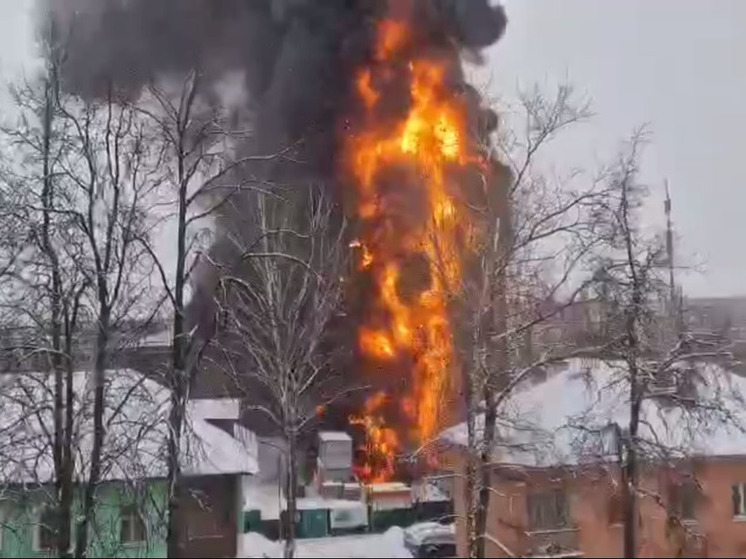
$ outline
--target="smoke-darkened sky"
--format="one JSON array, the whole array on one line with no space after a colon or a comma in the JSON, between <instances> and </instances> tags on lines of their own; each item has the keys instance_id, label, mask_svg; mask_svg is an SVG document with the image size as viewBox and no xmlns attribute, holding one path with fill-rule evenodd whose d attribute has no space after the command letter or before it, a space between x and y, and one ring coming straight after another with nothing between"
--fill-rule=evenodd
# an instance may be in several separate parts
<instances>
[{"instance_id":1,"label":"smoke-darkened sky","mask_svg":"<svg viewBox=\"0 0 746 559\"><path fill-rule=\"evenodd\" d=\"M746 294L746 250L741 250L741 239L746 237L746 221L741 214L746 205L746 168L743 164L741 134L746 128L746 75L738 59L746 44L739 31L746 26L746 3L739 0L696 2L692 0L631 0L599 2L595 0L509 0L505 2L510 22L505 36L489 54L489 63L480 76L490 75L490 94L510 100L519 84L552 83L567 78L592 98L597 116L591 125L573 135L573 141L556 147L551 154L562 165L593 167L613 154L618 142L640 123L649 122L653 137L645 158L643 179L652 187L651 205L646 214L650 220L661 221L663 179L668 177L674 200L674 220L680 240L679 254L689 263L703 263L704 273L691 273L683 279L688 292L694 295ZM0 5L0 73L5 80L33 67L33 30L30 13L34 0L1 0ZM7 103L0 97L0 109L4 114Z\"/></svg>"}]
</instances>

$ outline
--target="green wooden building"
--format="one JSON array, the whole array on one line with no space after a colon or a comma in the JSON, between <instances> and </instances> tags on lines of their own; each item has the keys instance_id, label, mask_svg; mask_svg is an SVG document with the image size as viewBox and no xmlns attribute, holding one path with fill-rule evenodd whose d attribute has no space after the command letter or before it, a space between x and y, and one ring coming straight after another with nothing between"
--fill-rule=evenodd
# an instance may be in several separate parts
<instances>
[{"instance_id":1,"label":"green wooden building","mask_svg":"<svg viewBox=\"0 0 746 559\"><path fill-rule=\"evenodd\" d=\"M94 511L89 529L89 557L135 558L144 557L166 557L167 498L165 449L169 408L168 394L163 387L131 370L107 372L106 431L102 480L97 488ZM59 534L58 511L52 455L54 426L52 416L53 378L43 373L11 373L0 375L0 558L56 557ZM182 461L186 489L179 520L184 526L182 544L189 556L235 556L242 527L243 479L258 472L256 437L238 423L239 403L236 399L190 401ZM76 397L74 449L76 482L73 493L71 546L75 544L75 525L81 516L83 496L92 446L91 395L88 373L75 373L73 386Z\"/></svg>"}]
</instances>

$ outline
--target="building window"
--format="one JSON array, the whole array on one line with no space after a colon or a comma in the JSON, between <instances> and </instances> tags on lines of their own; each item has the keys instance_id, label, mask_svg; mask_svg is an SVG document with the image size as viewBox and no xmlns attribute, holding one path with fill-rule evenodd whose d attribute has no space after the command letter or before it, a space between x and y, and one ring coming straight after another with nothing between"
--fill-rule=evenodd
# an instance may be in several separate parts
<instances>
[{"instance_id":1,"label":"building window","mask_svg":"<svg viewBox=\"0 0 746 559\"><path fill-rule=\"evenodd\" d=\"M732 492L733 514L734 517L746 517L746 483L740 483L732 486Z\"/></svg>"},{"instance_id":2,"label":"building window","mask_svg":"<svg viewBox=\"0 0 746 559\"><path fill-rule=\"evenodd\" d=\"M146 528L144 520L138 508L134 505L127 505L120 508L120 542L124 544L132 544L141 543L146 540Z\"/></svg>"},{"instance_id":3,"label":"building window","mask_svg":"<svg viewBox=\"0 0 746 559\"><path fill-rule=\"evenodd\" d=\"M56 549L57 545L57 537L59 528L58 515L58 509L48 506L41 509L39 513L36 534L36 544L35 546L38 551L47 551Z\"/></svg>"},{"instance_id":4,"label":"building window","mask_svg":"<svg viewBox=\"0 0 746 559\"><path fill-rule=\"evenodd\" d=\"M609 524L615 525L624 523L624 499L621 489L612 492L610 496L609 495L608 510Z\"/></svg>"},{"instance_id":5,"label":"building window","mask_svg":"<svg viewBox=\"0 0 746 559\"><path fill-rule=\"evenodd\" d=\"M546 530L561 529L569 527L570 523L570 519L568 503L566 495L563 490L554 490L549 492L533 494L528 495L528 506L530 530Z\"/></svg>"},{"instance_id":6,"label":"building window","mask_svg":"<svg viewBox=\"0 0 746 559\"><path fill-rule=\"evenodd\" d=\"M675 516L681 521L691 521L696 520L696 507L699 491L696 483L690 481L671 486L670 509L670 513Z\"/></svg>"},{"instance_id":7,"label":"building window","mask_svg":"<svg viewBox=\"0 0 746 559\"><path fill-rule=\"evenodd\" d=\"M3 543L3 538L6 526L7 518L6 508L4 503L0 500L0 555L2 555Z\"/></svg>"},{"instance_id":8,"label":"building window","mask_svg":"<svg viewBox=\"0 0 746 559\"><path fill-rule=\"evenodd\" d=\"M190 508L186 525L186 530L188 539L205 539L222 537L222 531L217 512L208 507L201 508L200 506Z\"/></svg>"}]
</instances>

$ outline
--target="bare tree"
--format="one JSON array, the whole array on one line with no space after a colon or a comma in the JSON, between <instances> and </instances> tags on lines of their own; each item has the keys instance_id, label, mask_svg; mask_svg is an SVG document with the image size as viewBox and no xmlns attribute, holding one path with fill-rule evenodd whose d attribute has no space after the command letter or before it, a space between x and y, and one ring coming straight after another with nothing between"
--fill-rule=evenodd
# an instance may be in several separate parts
<instances>
[{"instance_id":1,"label":"bare tree","mask_svg":"<svg viewBox=\"0 0 746 559\"><path fill-rule=\"evenodd\" d=\"M112 336L125 334L126 321L144 317L135 315L148 292L151 268L141 245L135 241L147 236L144 204L153 190L159 186L161 171L153 163L154 155L147 145L142 118L128 105L118 106L112 89L106 101L78 105L64 102L58 95L57 106L69 131L69 155L61 161L61 177L70 184L69 206L67 210L81 231L83 259L77 263L90 288L89 303L95 328L91 377L93 393L93 441L89 471L86 480L81 517L76 533L75 557L86 557L88 550L88 532L94 509L96 491L101 475L105 433L106 387L105 370L109 367L118 342Z\"/></svg>"},{"instance_id":2,"label":"bare tree","mask_svg":"<svg viewBox=\"0 0 746 559\"><path fill-rule=\"evenodd\" d=\"M73 443L74 435L73 390L72 386L74 342L82 333L83 298L89 284L80 268L74 265L83 255L74 220L66 211L66 186L59 180L61 160L68 155L68 146L59 139L65 135L65 126L61 121L57 101L58 82L55 59L49 55L44 73L37 83L27 84L13 91L14 100L21 113L17 126L4 128L4 135L9 149L16 157L6 163L2 179L5 192L15 190L25 195L14 200L13 212L22 218L28 227L30 244L14 262L10 281L5 284L3 304L6 323L16 334L6 348L6 357L30 360L54 372L53 428L54 498L60 535L57 541L57 552L60 557L70 556L74 464Z\"/></svg>"},{"instance_id":3,"label":"bare tree","mask_svg":"<svg viewBox=\"0 0 746 559\"><path fill-rule=\"evenodd\" d=\"M558 428L576 432L572 451L578 461L591 460L591 472L608 466L611 459L612 482L621 477L625 557L639 554L640 500L649 499L661 506L666 515L673 546L683 555L692 554L691 539L702 539L685 521L684 502L688 498L674 495L656 480L665 478L675 485L698 488L694 459L712 429L726 425L743 430L738 420L743 398L731 386L727 368L732 356L717 336L706 336L684 330L677 305L681 301L671 283L664 239L655 233L649 234L637 216L646 192L636 181L639 155L645 134L638 133L615 165L602 174L602 183L585 197L581 221L571 218L566 229L554 229L546 239L569 233L581 243L571 246L573 269L580 273L576 279L560 274L561 282L569 292L568 301L581 291L594 295L604 328L594 339L595 345L576 345L572 339L561 339L542 347L539 355L526 357L497 345L483 347L476 342L479 375L469 369L469 381L483 390L472 397L467 424L465 492L468 553L482 553L476 541L481 538L499 546L507 555L515 554L479 523L496 488L490 486L491 478L479 474L493 469L494 449L527 451L534 447L544 452L557 432L525 434L531 423L511 415L522 411L501 409L509 402L523 402L515 390L533 374L534 368L571 357L591 358L583 382L594 395L591 406ZM508 314L507 328L500 330L500 323L488 316L482 326L510 339L526 325L539 326L558 310L555 305L546 312L514 312L509 301L515 300L515 280L525 273L524 265L537 254L531 251L527 260L517 250L508 265L505 284ZM487 358L497 351L505 352L504 361L491 366ZM495 307L482 287L480 302L486 301L490 313ZM582 464L571 467L574 475L588 475ZM647 466L655 469L655 481L642 472ZM516 440L511 440L511 425L521 427ZM623 424L617 423L618 413L625 413ZM518 284L534 286L538 283L525 280ZM489 430L491 420L502 428ZM485 502L480 500L481 492L489 493ZM493 396L483 395L486 384ZM559 214L563 220L576 214ZM520 262L521 270L509 266Z\"/></svg>"},{"instance_id":4,"label":"bare tree","mask_svg":"<svg viewBox=\"0 0 746 559\"><path fill-rule=\"evenodd\" d=\"M463 389L467 413L467 436L464 483L465 518L469 557L484 557L486 540L495 540L488 532L487 517L491 495L491 473L497 435L496 428L502 404L539 367L588 349L570 346L566 341L536 349L528 341L537 327L574 303L586 286L582 269L598 237L599 209L606 192L603 183L597 177L583 177L578 173L552 180L541 164L541 156L564 130L589 118L590 113L586 104L576 104L570 86L560 86L553 98L537 90L521 96L518 122L498 138L498 152L488 152L493 159L492 169L484 177L485 202L482 207L471 207L475 223L482 223L482 241L473 251L475 258L461 285L451 287L460 295L459 319L464 328L461 341L463 372ZM524 129L525 135L514 133L515 129ZM561 300L549 307L545 303ZM501 158L508 164L496 163Z\"/></svg>"},{"instance_id":5,"label":"bare tree","mask_svg":"<svg viewBox=\"0 0 746 559\"><path fill-rule=\"evenodd\" d=\"M268 155L237 156L232 146L233 134L226 123L227 117L224 107L206 102L199 71L190 71L180 84L170 81L150 85L144 95L134 103L135 109L149 121L151 133L150 140L160 153L158 160L165 170L163 198L156 206L170 209L156 218L154 228L162 238L157 244L149 239L140 239L155 265L162 284L170 318L171 355L167 369L166 380L171 396L168 449L168 557L179 557L184 539L179 514L182 486L180 459L185 428L187 402L198 366L212 335L210 329L195 336L197 325L189 327L185 313L190 297L196 290L196 276L200 266L205 266L211 275L216 270L207 255L206 246L214 239L212 235L213 218L232 203L237 195L254 187L257 180L247 168L248 163L259 164L283 157L284 152Z\"/></svg>"},{"instance_id":6,"label":"bare tree","mask_svg":"<svg viewBox=\"0 0 746 559\"><path fill-rule=\"evenodd\" d=\"M220 290L227 335L223 350L231 374L237 379L241 370L267 398L247 407L265 415L280 433L285 445L284 491L287 501L286 557L293 557L295 552L295 520L298 491L298 441L302 432L311 426L322 398L320 389L330 378L329 325L340 307L347 249L343 243L344 223L335 221L334 207L319 187L313 187L305 191L255 193L246 224L246 229L257 232L253 239L234 237L242 263L235 273L222 275Z\"/></svg>"},{"instance_id":7,"label":"bare tree","mask_svg":"<svg viewBox=\"0 0 746 559\"><path fill-rule=\"evenodd\" d=\"M17 528L37 530L53 538L38 542L46 547L53 542L55 546L62 535L59 531L59 505L54 486L54 414L55 385L50 380L55 375L48 371L4 374L0 386L0 404L2 411L0 434L0 465L3 475L3 492L8 514ZM162 541L166 528L159 523L160 511L153 499L153 487L147 480L162 476L164 469L162 451L165 438L165 389L131 370L109 369L106 376L106 439L101 460L101 480L118 482L99 488L96 497L97 512L101 512L100 501L115 492L123 504L131 504L148 517L148 530L139 532L143 540ZM91 450L95 439L94 399L85 388L90 372L77 370L74 374L74 433L71 439L71 452L74 458L74 483L85 491L91 463ZM88 553L111 555L122 550L119 516L114 515L115 525L107 525L110 515L92 515ZM76 501L75 511L82 511L82 501ZM37 510L48 511L53 514L36 514Z\"/></svg>"},{"instance_id":8,"label":"bare tree","mask_svg":"<svg viewBox=\"0 0 746 559\"><path fill-rule=\"evenodd\" d=\"M22 204L23 194L11 188L7 182L3 182L0 186L0 223L3 223L6 229L5 233L0 240L0 290L8 280L12 282L13 269L16 262L22 253L25 243L29 241L24 226L22 213L17 210ZM3 169L3 174L8 175ZM0 315L0 324L2 320Z\"/></svg>"},{"instance_id":9,"label":"bare tree","mask_svg":"<svg viewBox=\"0 0 746 559\"><path fill-rule=\"evenodd\" d=\"M730 352L717 337L686 331L680 319L679 303L664 241L659 235L647 233L638 215L647 191L637 181L640 153L645 140L644 130L634 134L610 176L611 195L606 199L608 220L604 228L595 263L595 287L604 297L604 320L608 326L606 341L601 357L615 371L608 380L609 386L625 386L622 396L629 405L627 425L612 425L621 463L624 527L624 557L637 557L639 552L639 503L641 496L654 497L641 481L642 465L652 463L661 468L683 461L690 455L684 443L665 435L668 430L688 433L691 440L706 424L735 423L731 408L726 402L733 396L723 375L728 375L720 367L729 365L732 359ZM658 406L675 409L676 426L656 425L645 408L651 401ZM664 505L670 520L681 527L681 520L674 509L666 505L667 500L657 495L654 500Z\"/></svg>"},{"instance_id":10,"label":"bare tree","mask_svg":"<svg viewBox=\"0 0 746 559\"><path fill-rule=\"evenodd\" d=\"M124 326L139 319L151 272L135 240L146 235L143 203L149 191L158 186L160 169L151 165L152 152L144 140L144 127L138 114L130 107L118 105L112 91L104 102L88 102L63 92L58 77L64 57L52 28L43 37L46 65L41 79L13 90L20 121L3 129L4 138L14 157L6 163L2 178L4 195L14 190L23 193L10 199L3 210L25 224L30 245L9 259L3 301L7 323L22 337L6 346L5 356L14 358L25 366L54 371L54 453L59 556L69 556L74 486L77 482L75 439L81 434L76 415L75 371L93 354L92 386L93 402L92 444L89 470L85 472L82 510L77 517L75 555L82 558L88 554L89 528L94 516L95 497L103 469L106 405L105 369L110 368L118 345L126 335Z\"/></svg>"},{"instance_id":11,"label":"bare tree","mask_svg":"<svg viewBox=\"0 0 746 559\"><path fill-rule=\"evenodd\" d=\"M181 529L180 509L182 478L180 457L185 425L186 406L195 369L193 339L185 324L186 295L195 260L195 251L200 248L198 232L194 231L196 201L203 187L215 176L215 169L219 168L224 154L213 151L218 140L215 134L220 115L216 112L205 115L199 104L200 75L193 71L186 77L182 86L175 94L155 85L149 88L147 97L138 103L137 109L150 120L153 132L152 140L159 144L163 157L162 162L167 168L166 184L171 187L174 198L165 202L168 207L176 207L175 214L168 212L166 218L175 220L176 230L172 256L175 260L173 274L168 270L162 256L158 255L149 239L139 239L150 254L160 275L171 315L171 357L165 378L170 392L169 430L167 451L168 469L167 544L169 557L180 557L184 534Z\"/></svg>"}]
</instances>

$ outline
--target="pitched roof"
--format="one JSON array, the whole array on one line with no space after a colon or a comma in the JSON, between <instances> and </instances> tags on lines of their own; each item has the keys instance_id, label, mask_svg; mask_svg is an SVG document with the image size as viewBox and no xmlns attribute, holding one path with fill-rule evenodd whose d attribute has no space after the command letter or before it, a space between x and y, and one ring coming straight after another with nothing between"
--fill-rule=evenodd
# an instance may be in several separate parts
<instances>
[{"instance_id":1,"label":"pitched roof","mask_svg":"<svg viewBox=\"0 0 746 559\"><path fill-rule=\"evenodd\" d=\"M102 478L106 480L166 477L167 469L166 456L167 420L170 407L168 390L131 369L106 371L106 396L104 466ZM46 373L0 374L0 483L47 483L53 480L53 432L54 376ZM256 448L251 448L252 437L242 437L243 441L210 423L198 408L187 418L187 430L182 449L182 462L185 475L206 475L226 473L256 473L258 469ZM73 374L75 429L73 446L76 454L76 480L84 479L89 471L93 434L93 394L90 373L80 371Z\"/></svg>"},{"instance_id":2,"label":"pitched roof","mask_svg":"<svg viewBox=\"0 0 746 559\"><path fill-rule=\"evenodd\" d=\"M533 467L544 467L614 459L615 449L612 423L625 428L629 421L629 386L625 366L620 363L589 362L579 359L566 361L564 369L550 373L546 380L515 392L500 408L495 447L495 461ZM639 432L643 451L650 457L695 456L729 456L746 455L746 411L744 407L746 380L714 364L699 364L689 374L696 383L701 406L671 405L671 400L665 396L646 398L643 402ZM467 429L465 422L448 430L443 434L445 440L460 445L467 445ZM476 423L483 426L482 415Z\"/></svg>"}]
</instances>

